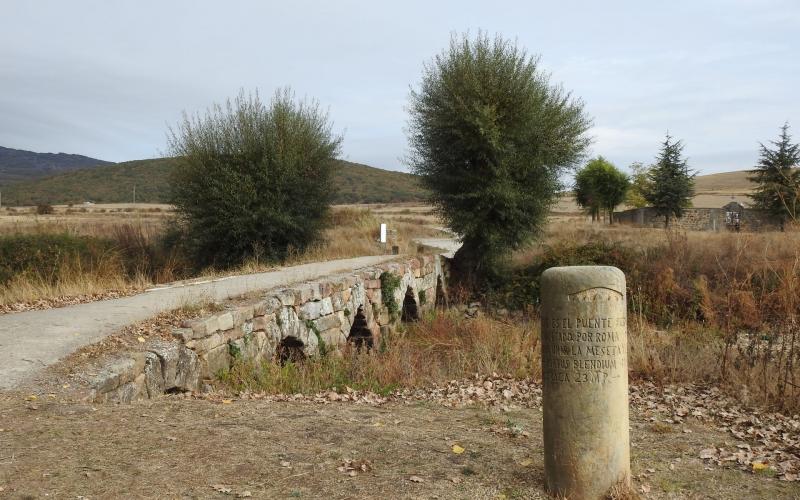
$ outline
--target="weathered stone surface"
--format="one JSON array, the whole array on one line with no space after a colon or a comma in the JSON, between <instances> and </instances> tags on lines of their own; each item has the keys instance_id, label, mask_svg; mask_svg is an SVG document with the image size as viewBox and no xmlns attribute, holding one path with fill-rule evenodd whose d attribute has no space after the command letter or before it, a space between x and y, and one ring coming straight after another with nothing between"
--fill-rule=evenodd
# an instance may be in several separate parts
<instances>
[{"instance_id":1,"label":"weathered stone surface","mask_svg":"<svg viewBox=\"0 0 800 500\"><path fill-rule=\"evenodd\" d=\"M334 314L329 314L329 315L321 317L313 321L314 324L319 332L335 328L340 328L342 323L338 315Z\"/></svg>"},{"instance_id":2,"label":"weathered stone surface","mask_svg":"<svg viewBox=\"0 0 800 500\"><path fill-rule=\"evenodd\" d=\"M118 358L107 363L102 371L95 376L91 384L99 393L106 393L120 386L132 381L137 376L143 372L145 361L145 353L131 353L123 357Z\"/></svg>"},{"instance_id":3,"label":"weathered stone surface","mask_svg":"<svg viewBox=\"0 0 800 500\"><path fill-rule=\"evenodd\" d=\"M242 325L246 321L251 320L254 316L254 308L252 304L250 305L243 305L239 306L235 309L232 312L234 324L236 326Z\"/></svg>"},{"instance_id":4,"label":"weathered stone surface","mask_svg":"<svg viewBox=\"0 0 800 500\"><path fill-rule=\"evenodd\" d=\"M198 387L200 378L200 366L199 359L196 353L189 349L183 346L178 346L178 359L174 379L168 381L165 376L165 390L175 389L183 391L196 391Z\"/></svg>"},{"instance_id":5,"label":"weathered stone surface","mask_svg":"<svg viewBox=\"0 0 800 500\"><path fill-rule=\"evenodd\" d=\"M213 315L209 317L192 323L192 329L194 333L194 338L198 339L206 337L214 333L219 330L219 325L217 316Z\"/></svg>"},{"instance_id":6,"label":"weathered stone surface","mask_svg":"<svg viewBox=\"0 0 800 500\"><path fill-rule=\"evenodd\" d=\"M281 301L274 297L269 297L258 301L253 305L254 311L254 317L266 315L271 314L278 310L282 306Z\"/></svg>"},{"instance_id":7,"label":"weathered stone surface","mask_svg":"<svg viewBox=\"0 0 800 500\"><path fill-rule=\"evenodd\" d=\"M200 356L201 373L201 377L207 379L213 379L219 371L230 368L231 358L228 345L224 344Z\"/></svg>"},{"instance_id":8,"label":"weathered stone surface","mask_svg":"<svg viewBox=\"0 0 800 500\"><path fill-rule=\"evenodd\" d=\"M194 338L194 332L192 328L173 328L171 332L172 336L177 339L183 342L188 342Z\"/></svg>"},{"instance_id":9,"label":"weathered stone surface","mask_svg":"<svg viewBox=\"0 0 800 500\"><path fill-rule=\"evenodd\" d=\"M576 499L600 499L617 481L630 481L627 354L625 276L619 269L603 266L552 267L541 274L543 409L545 479L547 487L552 493Z\"/></svg>"},{"instance_id":10,"label":"weathered stone surface","mask_svg":"<svg viewBox=\"0 0 800 500\"><path fill-rule=\"evenodd\" d=\"M281 307L291 306L295 305L296 301L294 291L287 289L279 291L275 294L275 298L281 303Z\"/></svg>"},{"instance_id":11,"label":"weathered stone surface","mask_svg":"<svg viewBox=\"0 0 800 500\"><path fill-rule=\"evenodd\" d=\"M187 346L193 350L198 354L203 354L217 347L225 342L224 337L222 333L216 333L208 337L191 341L187 343Z\"/></svg>"},{"instance_id":12,"label":"weathered stone surface","mask_svg":"<svg viewBox=\"0 0 800 500\"><path fill-rule=\"evenodd\" d=\"M130 381L121 385L107 394L104 399L109 402L124 403L129 403L136 400L142 399L146 396L145 379L145 373L141 373L131 381Z\"/></svg>"},{"instance_id":13,"label":"weathered stone surface","mask_svg":"<svg viewBox=\"0 0 800 500\"><path fill-rule=\"evenodd\" d=\"M232 329L235 325L233 315L231 312L225 312L217 316L218 325L218 329L224 331Z\"/></svg>"},{"instance_id":14,"label":"weathered stone surface","mask_svg":"<svg viewBox=\"0 0 800 500\"><path fill-rule=\"evenodd\" d=\"M365 280L364 284L367 289L380 289L381 287L381 283L380 279L367 279L369 280Z\"/></svg>"},{"instance_id":15,"label":"weathered stone surface","mask_svg":"<svg viewBox=\"0 0 800 500\"><path fill-rule=\"evenodd\" d=\"M336 349L346 344L346 336L342 333L340 329L334 328L335 329L326 330L321 332L320 336L328 349Z\"/></svg>"},{"instance_id":16,"label":"weathered stone surface","mask_svg":"<svg viewBox=\"0 0 800 500\"><path fill-rule=\"evenodd\" d=\"M161 359L154 352L147 352L144 369L145 385L148 398L154 398L161 395L165 392L165 383L163 375Z\"/></svg>"},{"instance_id":17,"label":"weathered stone surface","mask_svg":"<svg viewBox=\"0 0 800 500\"><path fill-rule=\"evenodd\" d=\"M299 318L303 320L314 320L320 317L333 313L334 309L332 304L332 300L329 296L320 300L308 302L299 307Z\"/></svg>"}]
</instances>

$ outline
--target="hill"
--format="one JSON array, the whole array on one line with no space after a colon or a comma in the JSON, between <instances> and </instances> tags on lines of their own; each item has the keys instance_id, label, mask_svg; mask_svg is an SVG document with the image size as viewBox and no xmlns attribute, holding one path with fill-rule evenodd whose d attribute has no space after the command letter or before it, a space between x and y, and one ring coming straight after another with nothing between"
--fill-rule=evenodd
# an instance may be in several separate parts
<instances>
[{"instance_id":1,"label":"hill","mask_svg":"<svg viewBox=\"0 0 800 500\"><path fill-rule=\"evenodd\" d=\"M743 194L750 193L756 185L748 179L752 173L746 170L744 171L736 171L697 176L695 179L695 189L697 193L710 194Z\"/></svg>"},{"instance_id":2,"label":"hill","mask_svg":"<svg viewBox=\"0 0 800 500\"><path fill-rule=\"evenodd\" d=\"M3 189L3 199L5 204L15 205L58 204L81 203L85 201L100 203L130 203L133 198L133 187L136 186L136 201L143 203L167 203L169 199L169 177L176 161L169 158L153 159L132 161L83 169L30 181L16 183ZM424 192L413 175L380 169L346 161L340 161L340 167L335 174L334 184L338 190L333 203L377 203L418 201L424 198Z\"/></svg>"},{"instance_id":3,"label":"hill","mask_svg":"<svg viewBox=\"0 0 800 500\"><path fill-rule=\"evenodd\" d=\"M11 183L21 181L44 177L94 166L111 164L112 163L81 155L61 153L38 153L29 151L0 147L0 186L5 186Z\"/></svg>"}]
</instances>

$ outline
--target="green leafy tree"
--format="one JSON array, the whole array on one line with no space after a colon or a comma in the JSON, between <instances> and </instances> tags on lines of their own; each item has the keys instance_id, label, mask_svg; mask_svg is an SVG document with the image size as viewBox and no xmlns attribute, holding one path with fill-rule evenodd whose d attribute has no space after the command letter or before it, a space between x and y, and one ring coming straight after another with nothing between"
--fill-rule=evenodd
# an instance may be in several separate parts
<instances>
[{"instance_id":1,"label":"green leafy tree","mask_svg":"<svg viewBox=\"0 0 800 500\"><path fill-rule=\"evenodd\" d=\"M602 208L608 213L609 223L613 223L613 210L623 202L630 183L628 176L603 157L599 156L589 162L576 175L575 191L577 203L591 213L593 221L598 219Z\"/></svg>"},{"instance_id":2,"label":"green leafy tree","mask_svg":"<svg viewBox=\"0 0 800 500\"><path fill-rule=\"evenodd\" d=\"M683 216L684 209L691 206L691 200L694 194L694 178L696 174L688 168L686 159L682 157L683 145L681 141L674 141L672 137L667 135L656 163L649 172L648 176L650 185L645 195L647 202L655 209L657 214L665 217L665 227L669 228L670 220L673 216L679 218Z\"/></svg>"},{"instance_id":3,"label":"green leafy tree","mask_svg":"<svg viewBox=\"0 0 800 500\"><path fill-rule=\"evenodd\" d=\"M767 148L764 144L760 144L760 157L757 167L752 171L753 175L749 179L757 184L755 191L751 196L754 207L766 211L779 221L782 231L787 220L797 220L800 213L800 171L793 167L800 165L800 145L792 144L788 122L781 129L781 134L778 140L772 142L774 149Z\"/></svg>"},{"instance_id":4,"label":"green leafy tree","mask_svg":"<svg viewBox=\"0 0 800 500\"><path fill-rule=\"evenodd\" d=\"M592 222L598 220L600 216L601 203L594 183L595 180L590 169L587 165L576 173L574 188L575 199L578 205L591 215Z\"/></svg>"},{"instance_id":5,"label":"green leafy tree","mask_svg":"<svg viewBox=\"0 0 800 500\"><path fill-rule=\"evenodd\" d=\"M645 196L650 189L649 175L650 171L653 167L644 166L641 162L635 162L628 167L632 173L630 177L630 186L626 195L625 203L630 206L636 208L646 207L648 203Z\"/></svg>"},{"instance_id":6,"label":"green leafy tree","mask_svg":"<svg viewBox=\"0 0 800 500\"><path fill-rule=\"evenodd\" d=\"M215 105L203 115L186 116L176 129L170 131L170 150L177 162L171 185L173 201L188 236L188 244L199 265L231 266L253 256L280 262L292 250L303 250L319 237L333 192L331 181L342 138L332 134L329 119L316 102L296 101L288 88L276 92L269 104L264 104L257 94L246 95L242 92L233 102L229 101L223 106Z\"/></svg>"},{"instance_id":7,"label":"green leafy tree","mask_svg":"<svg viewBox=\"0 0 800 500\"><path fill-rule=\"evenodd\" d=\"M419 89L411 92L408 134L410 145L409 165L431 192L431 200L448 226L461 236L463 244L455 257L454 267L465 281L481 280L491 276L510 251L519 248L540 233L561 188L559 176L580 161L588 143L585 133L591 123L584 114L583 104L560 87L550 83L548 77L538 66L538 60L507 40L480 33L475 39L453 36L448 49L426 64Z\"/></svg>"}]
</instances>

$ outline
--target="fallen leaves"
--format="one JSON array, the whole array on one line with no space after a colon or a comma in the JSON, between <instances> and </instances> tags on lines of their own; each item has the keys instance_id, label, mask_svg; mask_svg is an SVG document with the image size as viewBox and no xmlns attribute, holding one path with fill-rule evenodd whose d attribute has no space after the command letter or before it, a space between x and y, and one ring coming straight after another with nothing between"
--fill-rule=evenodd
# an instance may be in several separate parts
<instances>
[{"instance_id":1,"label":"fallen leaves","mask_svg":"<svg viewBox=\"0 0 800 500\"><path fill-rule=\"evenodd\" d=\"M451 448L453 453L459 455L464 453L465 452L465 448L462 447L457 444L453 444Z\"/></svg>"},{"instance_id":2,"label":"fallen leaves","mask_svg":"<svg viewBox=\"0 0 800 500\"><path fill-rule=\"evenodd\" d=\"M338 471L346 474L351 477L355 477L359 473L363 473L368 472L372 470L372 466L370 462L366 460L358 460L344 459L341 466L337 467Z\"/></svg>"}]
</instances>

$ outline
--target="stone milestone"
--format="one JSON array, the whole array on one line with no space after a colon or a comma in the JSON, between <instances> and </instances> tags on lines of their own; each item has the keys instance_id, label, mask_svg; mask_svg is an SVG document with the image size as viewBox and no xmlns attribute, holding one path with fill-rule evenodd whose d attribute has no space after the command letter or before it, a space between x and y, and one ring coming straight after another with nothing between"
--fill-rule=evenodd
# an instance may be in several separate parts
<instances>
[{"instance_id":1,"label":"stone milestone","mask_svg":"<svg viewBox=\"0 0 800 500\"><path fill-rule=\"evenodd\" d=\"M626 305L625 276L618 268L604 266L553 267L543 273L541 280L542 314L542 345L543 410L545 479L549 492L573 499L595 499L603 497L616 483L630 481Z\"/></svg>"}]
</instances>

